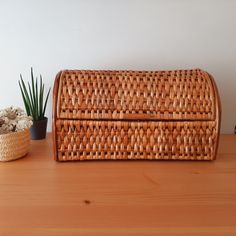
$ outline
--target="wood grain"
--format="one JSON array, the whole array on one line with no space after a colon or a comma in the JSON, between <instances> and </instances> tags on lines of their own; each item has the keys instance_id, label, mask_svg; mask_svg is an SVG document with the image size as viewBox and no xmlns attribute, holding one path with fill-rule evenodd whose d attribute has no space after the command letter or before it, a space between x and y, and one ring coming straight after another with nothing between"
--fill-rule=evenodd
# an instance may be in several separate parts
<instances>
[{"instance_id":1,"label":"wood grain","mask_svg":"<svg viewBox=\"0 0 236 236\"><path fill-rule=\"evenodd\" d=\"M236 235L236 135L221 135L218 156L216 161L210 162L184 161L104 161L74 162L60 163L53 160L53 147L50 133L47 139L42 141L32 141L30 154L24 158L13 162L0 163L0 235L147 235L163 235L167 236L182 235L202 235L206 236L213 235Z\"/></svg>"}]
</instances>

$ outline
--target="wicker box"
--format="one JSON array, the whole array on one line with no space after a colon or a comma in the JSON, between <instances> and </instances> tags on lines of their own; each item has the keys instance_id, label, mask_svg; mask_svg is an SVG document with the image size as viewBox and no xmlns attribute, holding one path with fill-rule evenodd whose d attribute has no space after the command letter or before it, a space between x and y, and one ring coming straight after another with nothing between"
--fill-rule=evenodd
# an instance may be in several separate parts
<instances>
[{"instance_id":1,"label":"wicker box","mask_svg":"<svg viewBox=\"0 0 236 236\"><path fill-rule=\"evenodd\" d=\"M220 121L220 102L216 86L212 77L206 72L199 69L192 70L156 71L110 71L66 70L59 72L55 80L54 89L53 134L55 159L59 161L88 160L146 159L151 160L157 159L178 160L212 160L216 158L219 137Z\"/></svg>"}]
</instances>

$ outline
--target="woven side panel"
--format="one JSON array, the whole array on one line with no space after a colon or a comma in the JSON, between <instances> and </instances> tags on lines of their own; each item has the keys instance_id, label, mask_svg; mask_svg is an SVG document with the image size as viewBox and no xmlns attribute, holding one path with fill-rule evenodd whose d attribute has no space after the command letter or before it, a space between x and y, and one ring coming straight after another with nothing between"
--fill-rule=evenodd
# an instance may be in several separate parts
<instances>
[{"instance_id":1,"label":"woven side panel","mask_svg":"<svg viewBox=\"0 0 236 236\"><path fill-rule=\"evenodd\" d=\"M59 85L57 117L60 118L83 119L115 119L164 120L215 120L214 91L208 74L201 70L197 69L195 70L155 71L83 71L75 70L62 72Z\"/></svg>"},{"instance_id":2,"label":"woven side panel","mask_svg":"<svg viewBox=\"0 0 236 236\"><path fill-rule=\"evenodd\" d=\"M9 161L17 159L22 157L28 153L30 144L30 138L29 129L26 129L26 130L18 132L11 133L3 135L0 135L0 161Z\"/></svg>"},{"instance_id":3,"label":"woven side panel","mask_svg":"<svg viewBox=\"0 0 236 236\"><path fill-rule=\"evenodd\" d=\"M214 151L217 137L216 130L216 124L214 121L190 122L154 122L102 121L92 121L80 120L82 121L56 120L57 133L56 140L57 144L58 160L64 161L69 160L120 159L168 159L191 160L210 160L214 159Z\"/></svg>"}]
</instances>

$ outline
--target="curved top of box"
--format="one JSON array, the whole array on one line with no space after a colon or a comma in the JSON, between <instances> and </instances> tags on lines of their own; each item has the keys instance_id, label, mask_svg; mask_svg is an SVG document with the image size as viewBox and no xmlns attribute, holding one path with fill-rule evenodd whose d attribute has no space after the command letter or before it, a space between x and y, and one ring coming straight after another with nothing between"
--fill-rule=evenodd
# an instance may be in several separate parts
<instances>
[{"instance_id":1,"label":"curved top of box","mask_svg":"<svg viewBox=\"0 0 236 236\"><path fill-rule=\"evenodd\" d=\"M215 120L219 109L219 102L217 90L213 80L208 73L199 69L191 70L155 71L128 71L66 70L59 72L56 78L54 86L54 116L63 119L94 119L127 120Z\"/></svg>"}]
</instances>

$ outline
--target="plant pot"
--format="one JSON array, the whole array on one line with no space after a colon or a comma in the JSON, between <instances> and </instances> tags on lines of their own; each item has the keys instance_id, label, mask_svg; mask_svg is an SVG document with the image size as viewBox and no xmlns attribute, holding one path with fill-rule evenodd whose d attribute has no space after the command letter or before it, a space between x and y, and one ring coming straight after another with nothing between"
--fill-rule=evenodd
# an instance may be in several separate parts
<instances>
[{"instance_id":1,"label":"plant pot","mask_svg":"<svg viewBox=\"0 0 236 236\"><path fill-rule=\"evenodd\" d=\"M47 117L43 117L45 118L40 120L34 121L33 120L33 124L31 128L30 129L30 136L32 140L36 140L45 139L46 135L47 128L47 124L48 118Z\"/></svg>"}]
</instances>

